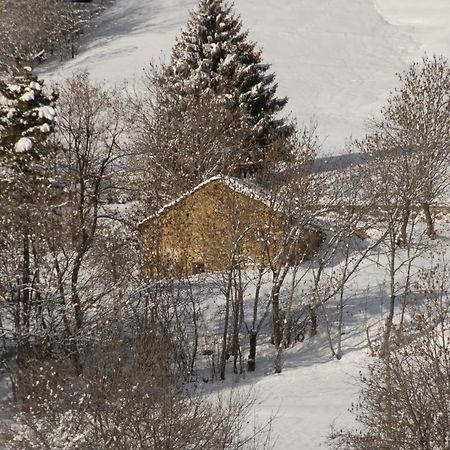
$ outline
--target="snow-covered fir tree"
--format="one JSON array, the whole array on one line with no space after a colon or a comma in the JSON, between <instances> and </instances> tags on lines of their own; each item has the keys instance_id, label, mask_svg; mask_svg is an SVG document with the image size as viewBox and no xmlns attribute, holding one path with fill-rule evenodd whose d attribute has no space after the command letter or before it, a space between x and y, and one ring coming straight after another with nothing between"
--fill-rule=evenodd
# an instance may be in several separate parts
<instances>
[{"instance_id":1,"label":"snow-covered fir tree","mask_svg":"<svg viewBox=\"0 0 450 450\"><path fill-rule=\"evenodd\" d=\"M56 94L51 91L47 92L42 81L33 75L30 67L18 64L16 68L17 75L0 81L0 252L4 266L0 274L1 296L7 309L13 312L15 324L14 335L19 337L17 341L17 359L22 365L31 351L32 334L36 337L33 319L36 310L31 306L42 299L40 281L46 277L41 270L43 266L45 241L43 237L44 230L48 227L53 228L55 221L51 219L52 207L51 200L55 195L51 162L53 153L45 141L54 129L56 118L55 106ZM12 296L11 281L15 279L20 280Z\"/></svg>"},{"instance_id":2,"label":"snow-covered fir tree","mask_svg":"<svg viewBox=\"0 0 450 450\"><path fill-rule=\"evenodd\" d=\"M170 63L163 67L160 81L175 98L181 99L189 95L199 96L212 95L220 99L232 109L237 108L246 111L258 146L264 151L273 139L287 137L293 133L293 126L277 115L287 103L287 98L276 98L277 85L274 81L275 75L269 72L270 64L263 63L261 50L257 49L256 44L248 40L248 31L243 31L241 18L234 13L232 4L222 0L201 0L197 10L193 11L187 26L173 48ZM249 161L257 168L261 161Z\"/></svg>"},{"instance_id":3,"label":"snow-covered fir tree","mask_svg":"<svg viewBox=\"0 0 450 450\"><path fill-rule=\"evenodd\" d=\"M4 182L14 182L19 177L37 175L36 166L45 154L42 144L53 130L56 122L56 112L54 108L57 94L53 91L46 92L43 82L33 75L30 67L19 65L17 67L18 74L8 80L0 80L0 179Z\"/></svg>"}]
</instances>

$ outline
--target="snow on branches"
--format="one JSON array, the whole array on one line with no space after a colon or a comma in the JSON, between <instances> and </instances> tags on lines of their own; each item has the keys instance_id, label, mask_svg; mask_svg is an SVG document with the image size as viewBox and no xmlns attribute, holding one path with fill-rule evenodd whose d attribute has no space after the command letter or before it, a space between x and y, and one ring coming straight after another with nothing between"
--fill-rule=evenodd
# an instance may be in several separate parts
<instances>
[{"instance_id":1,"label":"snow on branches","mask_svg":"<svg viewBox=\"0 0 450 450\"><path fill-rule=\"evenodd\" d=\"M6 165L14 171L27 172L31 163L38 160L43 156L37 145L44 141L53 130L57 119L54 106L58 95L53 91L46 90L42 81L37 79L32 73L31 68L24 66L18 66L18 75L9 80L0 80L0 166ZM7 173L6 169L1 173Z\"/></svg>"},{"instance_id":2,"label":"snow on branches","mask_svg":"<svg viewBox=\"0 0 450 450\"><path fill-rule=\"evenodd\" d=\"M292 135L293 127L284 119L277 116L287 103L287 98L276 98L275 74L267 73L271 65L262 62L262 54L254 42L248 41L248 32L242 30L242 22L240 17L234 13L233 6L222 0L200 0L197 10L193 11L187 26L173 48L170 63L162 68L162 75L160 81L173 96L181 101L190 96L212 96L232 110L239 109L246 112L247 119L252 128L255 140L260 148L266 148L274 138Z\"/></svg>"}]
</instances>

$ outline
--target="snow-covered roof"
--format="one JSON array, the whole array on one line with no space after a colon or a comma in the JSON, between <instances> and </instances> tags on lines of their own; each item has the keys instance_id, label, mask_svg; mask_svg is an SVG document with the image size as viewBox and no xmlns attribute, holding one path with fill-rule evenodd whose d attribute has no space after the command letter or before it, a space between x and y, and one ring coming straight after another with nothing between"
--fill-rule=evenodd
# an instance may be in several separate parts
<instances>
[{"instance_id":1,"label":"snow-covered roof","mask_svg":"<svg viewBox=\"0 0 450 450\"><path fill-rule=\"evenodd\" d=\"M217 181L222 183L234 191L247 196L253 199L261 202L267 206L277 210L279 209L279 205L269 193L259 186L249 180L241 179L225 176L214 176L199 184L189 191L186 192L176 199L165 205L155 213L149 216L140 222L139 227L147 222L160 216L170 209L177 205L196 192L213 182Z\"/></svg>"}]
</instances>

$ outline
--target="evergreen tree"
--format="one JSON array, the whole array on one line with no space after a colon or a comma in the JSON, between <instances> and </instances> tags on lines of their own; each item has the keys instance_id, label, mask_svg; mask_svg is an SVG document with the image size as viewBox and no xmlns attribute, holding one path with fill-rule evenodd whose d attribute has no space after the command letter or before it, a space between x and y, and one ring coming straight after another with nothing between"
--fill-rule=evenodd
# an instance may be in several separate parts
<instances>
[{"instance_id":1,"label":"evergreen tree","mask_svg":"<svg viewBox=\"0 0 450 450\"><path fill-rule=\"evenodd\" d=\"M33 340L32 320L35 308L39 308L40 290L41 249L44 245L41 235L46 226L46 218L51 209L50 201L52 193L51 173L48 169L49 163L49 146L43 144L53 130L56 119L54 105L57 95L53 92L46 92L43 83L33 76L31 68L17 64L17 75L7 80L0 80L0 253L3 257L2 278L0 278L0 295L14 314L14 332L17 339L18 363L23 365L30 354ZM13 290L14 282L17 284Z\"/></svg>"},{"instance_id":2,"label":"evergreen tree","mask_svg":"<svg viewBox=\"0 0 450 450\"><path fill-rule=\"evenodd\" d=\"M254 136L255 141L263 152L274 139L289 137L293 131L293 126L277 115L287 103L287 98L276 98L277 83L274 83L275 75L268 72L270 66L262 62L262 53L253 42L248 42L248 31L242 31L242 21L233 11L233 6L223 0L201 0L198 9L192 13L186 29L176 43L173 49L170 64L164 66L159 81L174 98L181 100L191 95L199 97L210 95L223 102L227 107L246 111ZM261 162L261 156L258 156L259 161L249 161L257 169ZM256 155L253 151L251 159Z\"/></svg>"},{"instance_id":3,"label":"evergreen tree","mask_svg":"<svg viewBox=\"0 0 450 450\"><path fill-rule=\"evenodd\" d=\"M18 74L8 81L0 80L0 180L4 183L12 183L17 182L19 178L26 178L30 183L30 177L36 177L39 172L39 164L45 155L44 147L41 145L53 130L56 120L55 103L57 96L55 92L46 92L42 81L38 80L29 67L17 65Z\"/></svg>"},{"instance_id":4,"label":"evergreen tree","mask_svg":"<svg viewBox=\"0 0 450 450\"><path fill-rule=\"evenodd\" d=\"M164 89L156 89L155 97L150 106L140 103L136 109L139 113L136 146L142 154L143 159L136 162L136 169L145 167L142 181L145 185L145 201L151 209L156 209L214 175L236 176L252 168L251 161L261 160L261 152L253 141L253 132L246 118L246 114L238 108L229 109L218 98L206 94L197 99L189 94L180 99L167 95ZM154 86L153 71L149 83Z\"/></svg>"}]
</instances>

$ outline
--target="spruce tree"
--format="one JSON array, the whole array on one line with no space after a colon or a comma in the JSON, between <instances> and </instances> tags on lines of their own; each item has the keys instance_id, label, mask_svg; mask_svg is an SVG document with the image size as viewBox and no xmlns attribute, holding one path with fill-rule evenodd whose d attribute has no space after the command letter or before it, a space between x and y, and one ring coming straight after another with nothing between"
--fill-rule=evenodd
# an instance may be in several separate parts
<instances>
[{"instance_id":1,"label":"spruce tree","mask_svg":"<svg viewBox=\"0 0 450 450\"><path fill-rule=\"evenodd\" d=\"M19 178L26 182L31 182L31 178L38 176L40 163L45 155L45 150L42 144L53 130L56 122L56 113L54 108L57 97L54 91L46 92L42 81L32 74L31 68L18 64L17 69L18 74L8 80L0 80L0 180L4 183L11 183L18 182Z\"/></svg>"},{"instance_id":2,"label":"spruce tree","mask_svg":"<svg viewBox=\"0 0 450 450\"><path fill-rule=\"evenodd\" d=\"M43 144L54 128L56 117L54 106L57 95L53 92L46 92L43 83L33 76L31 68L18 64L16 68L18 74L6 80L0 80L0 254L4 255L4 274L13 274L18 283L14 297L8 297L11 291L8 284L2 293L9 299L15 319L15 332L17 336L18 365L25 364L31 354L32 342L32 321L33 305L40 299L39 288L41 256L38 249L45 245L40 235L47 225L46 218L51 209L50 201L52 184L48 166L49 147ZM7 279L0 279L0 284L11 281Z\"/></svg>"},{"instance_id":3,"label":"spruce tree","mask_svg":"<svg viewBox=\"0 0 450 450\"><path fill-rule=\"evenodd\" d=\"M270 142L278 138L286 138L292 134L293 126L277 115L287 103L287 98L276 98L277 85L274 81L275 75L269 72L270 65L263 63L261 50L257 49L255 43L248 40L248 31L243 31L241 18L233 12L233 5L221 0L201 0L198 9L192 13L186 29L173 47L170 63L163 67L162 74L159 80L172 95L181 101L188 96L204 97L208 94L220 100L231 109L239 109L245 111L253 132L255 141L261 150L263 155ZM260 166L262 155L258 154L259 161L250 161L256 169ZM254 158L254 151L250 158Z\"/></svg>"}]
</instances>

